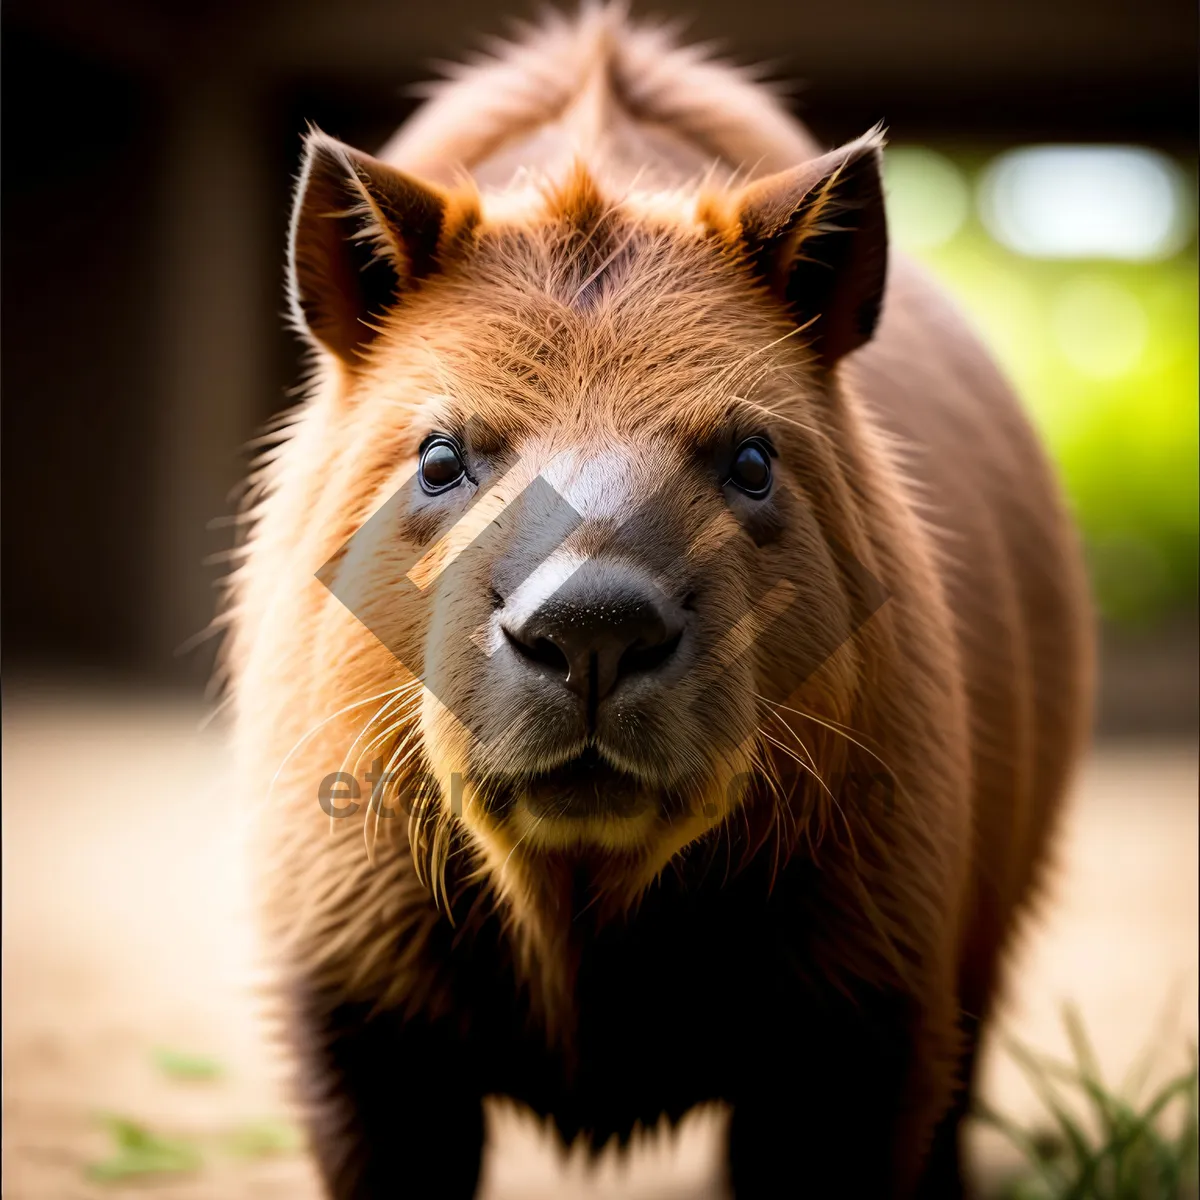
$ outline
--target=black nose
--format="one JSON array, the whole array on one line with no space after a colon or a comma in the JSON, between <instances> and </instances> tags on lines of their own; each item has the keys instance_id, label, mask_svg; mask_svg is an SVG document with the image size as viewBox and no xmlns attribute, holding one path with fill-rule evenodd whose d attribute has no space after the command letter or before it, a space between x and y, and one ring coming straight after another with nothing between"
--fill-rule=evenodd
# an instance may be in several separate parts
<instances>
[{"instance_id":1,"label":"black nose","mask_svg":"<svg viewBox=\"0 0 1200 1200\"><path fill-rule=\"evenodd\" d=\"M524 617L502 618L501 624L511 645L526 658L563 676L564 684L588 703L590 712L627 676L655 671L667 663L680 643L684 616L644 574L627 565L590 560L581 565L556 591Z\"/></svg>"}]
</instances>

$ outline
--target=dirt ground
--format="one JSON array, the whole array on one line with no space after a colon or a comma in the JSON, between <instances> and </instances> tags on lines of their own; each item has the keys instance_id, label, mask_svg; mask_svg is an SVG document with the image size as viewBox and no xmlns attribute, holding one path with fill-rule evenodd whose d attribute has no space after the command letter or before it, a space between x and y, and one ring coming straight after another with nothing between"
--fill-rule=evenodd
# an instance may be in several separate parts
<instances>
[{"instance_id":1,"label":"dirt ground","mask_svg":"<svg viewBox=\"0 0 1200 1200\"><path fill-rule=\"evenodd\" d=\"M245 908L236 792L230 785L219 729L198 732L201 710L160 697L10 687L5 697L3 855L3 1192L14 1200L89 1200L101 1196L306 1200L318 1193L302 1154L246 1163L216 1151L200 1174L165 1182L102 1186L88 1181L84 1170L110 1150L97 1114L118 1112L159 1129L216 1138L244 1121L286 1113L253 1015L253 950ZM1058 1006L1067 999L1078 1002L1109 1076L1116 1081L1155 1034L1169 1049L1161 1070L1176 1066L1197 1026L1197 756L1191 744L1143 744L1099 748L1083 772L1051 896L1022 943L1004 1021L1022 1040L1049 1052L1066 1052ZM616 1197L702 1200L720 1197L716 1151L720 1114L700 1114L673 1141L653 1140L627 1165L608 1158L588 1177L577 1159L564 1168L531 1123L500 1112L494 1116L484 1192L488 1200ZM1019 1119L1032 1118L1037 1106L1012 1064L992 1052L985 1063L985 1093L991 1103ZM227 1068L219 1081L185 1083L163 1076L151 1056L160 1047L212 1056ZM1005 1161L997 1142L978 1136L979 1168L993 1174Z\"/></svg>"}]
</instances>

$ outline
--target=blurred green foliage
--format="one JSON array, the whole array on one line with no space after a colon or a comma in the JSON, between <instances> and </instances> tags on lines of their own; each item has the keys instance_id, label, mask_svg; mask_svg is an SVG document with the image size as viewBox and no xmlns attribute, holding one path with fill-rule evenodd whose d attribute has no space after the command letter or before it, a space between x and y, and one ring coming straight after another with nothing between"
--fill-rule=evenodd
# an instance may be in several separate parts
<instances>
[{"instance_id":1,"label":"blurred green foliage","mask_svg":"<svg viewBox=\"0 0 1200 1200\"><path fill-rule=\"evenodd\" d=\"M980 1120L998 1130L1021 1152L1026 1168L1002 1187L1001 1200L1194 1200L1200 1181L1200 1136L1197 1117L1198 1083L1195 1048L1191 1048L1189 1068L1164 1082L1151 1095L1143 1095L1160 1046L1157 1036L1120 1089L1110 1088L1102 1078L1098 1062L1077 1010L1068 1005L1063 1014L1075 1061L1067 1063L1033 1051L1008 1037L1003 1044L1039 1097L1052 1124L1040 1131L1026 1130L980 1101L975 1105Z\"/></svg>"},{"instance_id":2,"label":"blurred green foliage","mask_svg":"<svg viewBox=\"0 0 1200 1200\"><path fill-rule=\"evenodd\" d=\"M101 1114L100 1119L109 1132L110 1153L107 1159L85 1165L85 1176L96 1182L122 1186L140 1179L157 1180L194 1175L210 1164L216 1154L239 1160L254 1160L299 1153L305 1144L301 1131L287 1120L276 1117L245 1121L223 1130L198 1133L163 1132L141 1120L117 1114ZM180 1083L217 1082L226 1077L222 1063L211 1057L162 1048L153 1051L152 1062L166 1078Z\"/></svg>"},{"instance_id":3,"label":"blurred green foliage","mask_svg":"<svg viewBox=\"0 0 1200 1200\"><path fill-rule=\"evenodd\" d=\"M209 1081L220 1077L222 1070L220 1063L210 1057L164 1048L155 1050L153 1057L158 1069L165 1075L171 1078L184 1080Z\"/></svg>"},{"instance_id":4,"label":"blurred green foliage","mask_svg":"<svg viewBox=\"0 0 1200 1200\"><path fill-rule=\"evenodd\" d=\"M120 1183L144 1176L166 1176L192 1173L201 1167L203 1159L199 1151L186 1139L161 1134L142 1123L122 1116L112 1115L104 1118L113 1144L113 1153L107 1160L88 1165L87 1174L90 1179L104 1183Z\"/></svg>"},{"instance_id":5,"label":"blurred green foliage","mask_svg":"<svg viewBox=\"0 0 1200 1200\"><path fill-rule=\"evenodd\" d=\"M928 267L958 299L1020 393L1057 464L1084 536L1098 604L1109 622L1144 629L1197 607L1200 572L1200 494L1198 475L1197 246L1193 230L1183 245L1157 261L1039 259L1017 254L992 238L979 215L980 180L989 156L898 146L887 151L889 218L895 243ZM1181 213L1195 205L1194 168L1184 168Z\"/></svg>"}]
</instances>

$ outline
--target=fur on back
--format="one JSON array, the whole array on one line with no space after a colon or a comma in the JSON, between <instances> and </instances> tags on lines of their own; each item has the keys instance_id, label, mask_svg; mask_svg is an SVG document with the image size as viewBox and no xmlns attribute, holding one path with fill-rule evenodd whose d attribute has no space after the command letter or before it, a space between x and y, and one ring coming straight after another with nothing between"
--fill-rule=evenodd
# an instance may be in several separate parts
<instances>
[{"instance_id":1,"label":"fur on back","mask_svg":"<svg viewBox=\"0 0 1200 1200\"><path fill-rule=\"evenodd\" d=\"M588 2L576 17L550 11L541 25L521 27L518 41L491 40L488 53L448 70L448 79L424 88L428 101L380 151L380 158L430 179L449 182L462 167L486 185L506 187L524 167L563 169L578 154L597 175L611 169L620 177L602 182L621 187L637 177L650 186L661 185L664 169L680 182L680 166L707 169L716 161L740 172L766 174L815 156L818 145L786 110L783 91L767 84L759 71L716 60L706 48L682 45L670 25L632 22L624 5Z\"/></svg>"}]
</instances>

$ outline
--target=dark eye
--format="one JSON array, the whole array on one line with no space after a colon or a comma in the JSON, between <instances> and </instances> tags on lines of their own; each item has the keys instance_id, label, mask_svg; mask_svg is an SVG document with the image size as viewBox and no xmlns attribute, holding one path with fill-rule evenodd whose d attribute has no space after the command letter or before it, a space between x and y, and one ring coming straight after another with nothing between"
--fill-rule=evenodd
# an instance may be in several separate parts
<instances>
[{"instance_id":1,"label":"dark eye","mask_svg":"<svg viewBox=\"0 0 1200 1200\"><path fill-rule=\"evenodd\" d=\"M772 451L763 438L749 438L739 446L735 453L728 481L752 498L764 498L770 489L772 480L771 462Z\"/></svg>"},{"instance_id":2,"label":"dark eye","mask_svg":"<svg viewBox=\"0 0 1200 1200\"><path fill-rule=\"evenodd\" d=\"M468 476L460 447L449 436L437 435L426 441L421 451L419 470L419 480L423 491L430 495L438 494L455 486Z\"/></svg>"}]
</instances>

